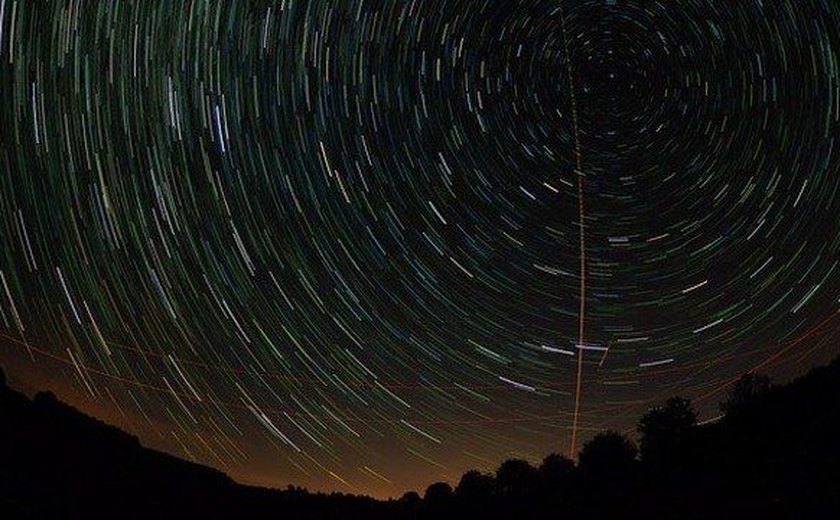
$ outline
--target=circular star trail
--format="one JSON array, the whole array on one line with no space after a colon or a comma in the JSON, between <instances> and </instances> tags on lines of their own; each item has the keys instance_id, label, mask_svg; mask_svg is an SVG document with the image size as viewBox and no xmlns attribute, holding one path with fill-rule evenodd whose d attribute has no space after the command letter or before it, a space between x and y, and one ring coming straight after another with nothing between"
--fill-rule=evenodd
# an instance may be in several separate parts
<instances>
[{"instance_id":1,"label":"circular star trail","mask_svg":"<svg viewBox=\"0 0 840 520\"><path fill-rule=\"evenodd\" d=\"M580 435L604 428L629 429L642 409L677 392L709 405L732 378L747 370L776 368L787 378L836 353L826 337L838 327L840 178L840 7L830 0L676 1L587 0L178 2L32 2L0 0L0 324L3 360L14 382L56 389L61 396L140 435L143 442L219 467L246 481L390 495L515 456L533 459L568 446L575 390L576 356L583 351ZM580 203L585 202L586 343L578 340ZM583 201L578 192L575 141L579 140Z\"/></svg>"}]
</instances>

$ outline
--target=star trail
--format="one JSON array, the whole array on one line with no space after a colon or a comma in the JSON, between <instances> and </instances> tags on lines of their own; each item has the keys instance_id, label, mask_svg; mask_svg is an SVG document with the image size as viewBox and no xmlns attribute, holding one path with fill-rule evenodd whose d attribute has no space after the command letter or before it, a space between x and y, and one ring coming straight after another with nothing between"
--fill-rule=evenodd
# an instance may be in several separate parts
<instances>
[{"instance_id":1,"label":"star trail","mask_svg":"<svg viewBox=\"0 0 840 520\"><path fill-rule=\"evenodd\" d=\"M246 482L392 496L515 456L535 460L606 428L630 430L646 407L677 393L693 398L709 419L720 393L743 372L755 369L790 378L837 354L840 302L840 6L832 0L654 1L628 0L330 0L137 2L0 0L0 359L14 384L45 389L138 435L144 443L217 467Z\"/></svg>"}]
</instances>

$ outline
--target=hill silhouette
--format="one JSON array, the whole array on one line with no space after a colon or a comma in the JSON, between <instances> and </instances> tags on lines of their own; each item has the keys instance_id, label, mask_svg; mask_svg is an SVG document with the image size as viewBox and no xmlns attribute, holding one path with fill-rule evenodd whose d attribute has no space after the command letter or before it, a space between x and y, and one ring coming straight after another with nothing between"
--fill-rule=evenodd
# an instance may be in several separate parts
<instances>
[{"instance_id":1,"label":"hill silhouette","mask_svg":"<svg viewBox=\"0 0 840 520\"><path fill-rule=\"evenodd\" d=\"M504 461L493 475L469 470L454 486L441 482L431 484L423 495L409 491L399 500L381 501L353 495L312 493L300 488L273 490L240 485L221 472L143 447L137 438L83 414L43 391L32 400L8 388L0 369L0 518L61 518L84 517L161 518L180 516L195 518L548 518L828 518L840 512L840 358L783 386L772 386L764 376L748 374L741 378L721 405L722 419L699 426L691 402L678 396L647 412L638 423L639 446L625 434L605 431L584 444L576 463L561 454L549 454L537 468L522 460Z\"/></svg>"},{"instance_id":2,"label":"hill silhouette","mask_svg":"<svg viewBox=\"0 0 840 520\"><path fill-rule=\"evenodd\" d=\"M137 438L88 416L59 401L49 392L39 392L32 400L8 387L0 369L0 518L169 518L179 516L190 518L262 518L282 514L289 518L377 518L382 505L371 498L338 494L315 494L291 486L285 490L271 490L238 484L220 471L143 447Z\"/></svg>"}]
</instances>

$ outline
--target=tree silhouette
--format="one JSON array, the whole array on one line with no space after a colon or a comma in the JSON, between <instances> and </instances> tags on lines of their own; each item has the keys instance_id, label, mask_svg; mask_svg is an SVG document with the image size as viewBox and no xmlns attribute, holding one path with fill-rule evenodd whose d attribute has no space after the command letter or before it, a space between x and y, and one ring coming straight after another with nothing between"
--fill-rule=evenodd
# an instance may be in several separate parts
<instances>
[{"instance_id":1,"label":"tree silhouette","mask_svg":"<svg viewBox=\"0 0 840 520\"><path fill-rule=\"evenodd\" d=\"M579 477L578 488L574 500L579 504L579 509L594 518L636 517L636 512L629 509L636 502L637 464L636 459L637 449L634 443L623 434L613 431L608 431L597 435L585 443L579 454Z\"/></svg>"},{"instance_id":2,"label":"tree silhouette","mask_svg":"<svg viewBox=\"0 0 840 520\"><path fill-rule=\"evenodd\" d=\"M476 470L469 470L461 478L455 490L455 492L458 497L468 501L475 501L489 498L494 495L496 484L494 477Z\"/></svg>"},{"instance_id":3,"label":"tree silhouette","mask_svg":"<svg viewBox=\"0 0 840 520\"><path fill-rule=\"evenodd\" d=\"M588 475L600 477L614 476L628 472L635 466L637 451L635 444L623 434L613 431L608 431L597 435L585 444L579 455L579 466L581 471Z\"/></svg>"},{"instance_id":4,"label":"tree silhouette","mask_svg":"<svg viewBox=\"0 0 840 520\"><path fill-rule=\"evenodd\" d=\"M526 495L534 489L537 479L537 470L526 461L519 459L510 459L501 464L496 473L496 477L499 491L503 496L522 497Z\"/></svg>"},{"instance_id":5,"label":"tree silhouette","mask_svg":"<svg viewBox=\"0 0 840 520\"><path fill-rule=\"evenodd\" d=\"M573 461L561 454L553 453L545 457L541 465L538 469L539 477L546 491L550 492L568 484L573 477L575 469L575 465Z\"/></svg>"},{"instance_id":6,"label":"tree silhouette","mask_svg":"<svg viewBox=\"0 0 840 520\"><path fill-rule=\"evenodd\" d=\"M402 503L409 507L416 507L424 500L420 498L420 494L415 491L406 491L400 499Z\"/></svg>"},{"instance_id":7,"label":"tree silhouette","mask_svg":"<svg viewBox=\"0 0 840 520\"><path fill-rule=\"evenodd\" d=\"M728 416L735 413L749 403L753 401L759 396L765 393L770 389L771 381L769 377L765 375L752 373L746 373L738 379L729 393L726 400L720 403L719 408L721 412Z\"/></svg>"},{"instance_id":8,"label":"tree silhouette","mask_svg":"<svg viewBox=\"0 0 840 520\"><path fill-rule=\"evenodd\" d=\"M640 444L641 459L647 463L659 465L673 463L681 437L697 424L697 414L693 408L690 400L682 397L672 397L666 401L664 405L652 409L642 417L636 429L641 434Z\"/></svg>"},{"instance_id":9,"label":"tree silhouette","mask_svg":"<svg viewBox=\"0 0 840 520\"><path fill-rule=\"evenodd\" d=\"M417 508L422 501L420 495L415 491L409 491L404 493L400 499L401 503L408 508Z\"/></svg>"},{"instance_id":10,"label":"tree silhouette","mask_svg":"<svg viewBox=\"0 0 840 520\"><path fill-rule=\"evenodd\" d=\"M437 482L428 486L423 497L426 503L433 507L442 507L447 505L453 497L453 491L451 486L445 482Z\"/></svg>"}]
</instances>

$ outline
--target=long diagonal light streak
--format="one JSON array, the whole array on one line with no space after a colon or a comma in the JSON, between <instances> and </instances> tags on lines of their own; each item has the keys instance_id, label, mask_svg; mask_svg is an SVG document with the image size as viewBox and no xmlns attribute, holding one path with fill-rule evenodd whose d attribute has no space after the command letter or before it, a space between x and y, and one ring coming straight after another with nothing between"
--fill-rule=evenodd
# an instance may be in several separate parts
<instances>
[{"instance_id":1,"label":"long diagonal light streak","mask_svg":"<svg viewBox=\"0 0 840 520\"><path fill-rule=\"evenodd\" d=\"M579 268L580 272L578 324L578 345L583 345L585 340L586 282L586 265L585 230L584 177L577 104L573 71L571 61L565 17L565 13L561 2L561 20L571 102L576 175L577 179L579 234ZM579 418L582 381L583 349L578 347L573 422L569 455L573 457L576 449L576 440Z\"/></svg>"}]
</instances>

